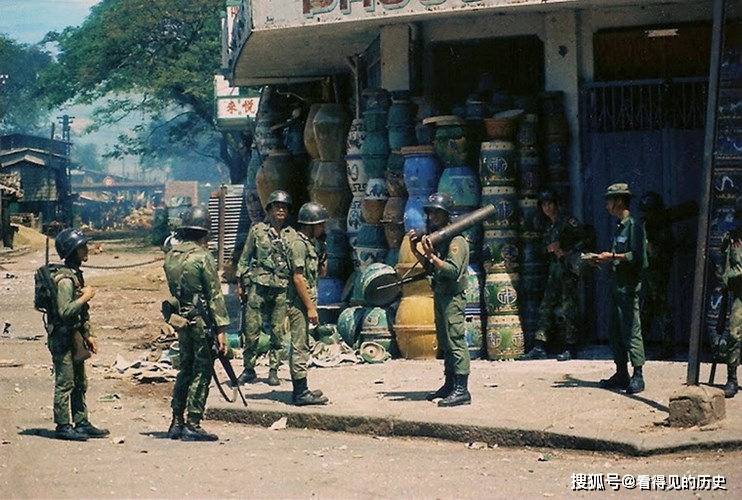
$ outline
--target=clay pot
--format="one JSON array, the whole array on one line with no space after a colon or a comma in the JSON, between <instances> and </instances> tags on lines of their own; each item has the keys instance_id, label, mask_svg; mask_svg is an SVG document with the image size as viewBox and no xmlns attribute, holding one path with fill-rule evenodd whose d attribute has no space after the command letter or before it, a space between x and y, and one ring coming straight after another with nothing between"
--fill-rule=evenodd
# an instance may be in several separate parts
<instances>
[{"instance_id":1,"label":"clay pot","mask_svg":"<svg viewBox=\"0 0 742 500\"><path fill-rule=\"evenodd\" d=\"M369 177L362 156L346 156L346 171L347 179L351 192L354 197L364 197L365 191Z\"/></svg>"},{"instance_id":2,"label":"clay pot","mask_svg":"<svg viewBox=\"0 0 742 500\"><path fill-rule=\"evenodd\" d=\"M373 178L368 181L366 190L362 206L363 219L370 224L380 224L386 203L389 197L386 187L386 180L378 178Z\"/></svg>"},{"instance_id":3,"label":"clay pot","mask_svg":"<svg viewBox=\"0 0 742 500\"><path fill-rule=\"evenodd\" d=\"M327 103L320 106L314 117L313 124L316 143L319 156L322 161L339 161L343 159L348 127L348 121L346 116L342 109L341 105Z\"/></svg>"},{"instance_id":4,"label":"clay pot","mask_svg":"<svg viewBox=\"0 0 742 500\"><path fill-rule=\"evenodd\" d=\"M359 155L361 154L361 148L366 136L363 119L357 118L352 121L348 135L346 145L346 153L348 156Z\"/></svg>"},{"instance_id":5,"label":"clay pot","mask_svg":"<svg viewBox=\"0 0 742 500\"><path fill-rule=\"evenodd\" d=\"M524 354L524 338L520 319L518 315L504 315L502 316L489 316L487 320L487 326L486 345L488 358L492 360L505 360L516 359Z\"/></svg>"},{"instance_id":6,"label":"clay pot","mask_svg":"<svg viewBox=\"0 0 742 500\"><path fill-rule=\"evenodd\" d=\"M297 191L297 186L301 185L302 179L297 179L296 172L291 157L287 151L280 149L274 149L269 152L256 176L256 186L262 206L265 207L269 195L274 191L280 189L288 192L294 200L298 200Z\"/></svg>"},{"instance_id":7,"label":"clay pot","mask_svg":"<svg viewBox=\"0 0 742 500\"><path fill-rule=\"evenodd\" d=\"M304 131L304 145L307 152L312 159L320 159L319 152L317 145L314 127L314 119L317 113L320 109L322 105L321 103L311 105L306 119Z\"/></svg>"},{"instance_id":8,"label":"clay pot","mask_svg":"<svg viewBox=\"0 0 742 500\"><path fill-rule=\"evenodd\" d=\"M315 160L311 162L310 170L310 183L309 192L310 200L322 204L327 210L330 218L345 218L352 198L352 194L348 188L346 166L344 162L328 162Z\"/></svg>"},{"instance_id":9,"label":"clay pot","mask_svg":"<svg viewBox=\"0 0 742 500\"><path fill-rule=\"evenodd\" d=\"M394 327L398 347L403 357L407 359L436 359L438 349L435 325L433 297L425 295L410 295L402 298L398 307Z\"/></svg>"}]
</instances>

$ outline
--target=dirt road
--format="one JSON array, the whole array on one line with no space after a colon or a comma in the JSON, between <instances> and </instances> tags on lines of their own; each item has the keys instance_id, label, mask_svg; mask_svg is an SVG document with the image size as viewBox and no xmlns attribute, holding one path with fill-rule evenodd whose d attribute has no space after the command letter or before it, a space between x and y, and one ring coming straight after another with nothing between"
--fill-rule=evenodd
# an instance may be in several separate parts
<instances>
[{"instance_id":1,"label":"dirt road","mask_svg":"<svg viewBox=\"0 0 742 500\"><path fill-rule=\"evenodd\" d=\"M366 436L293 429L277 430L212 422L204 424L223 438L217 443L177 443L162 437L169 420L169 384L136 385L129 380L112 380L110 366L117 353L132 359L159 334L157 306L165 291L157 265L122 274L99 271L86 272L89 282L99 288L91 312L104 350L88 364L89 385L88 402L93 423L110 428L112 437L78 444L52 440L51 404L53 387L49 356L44 341L40 315L32 309L32 272L44 256L34 254L0 264L0 321L11 322L10 335L0 337L0 497L205 497L246 496L266 498L327 497L335 498L400 497L561 497L571 494L572 473L635 475L725 475L728 491L702 492L702 496L739 494L741 452L690 454L642 458L548 450L495 448L419 439L382 439ZM91 263L138 262L157 253L132 253L112 249L91 259ZM663 494L654 490L641 496L653 497Z\"/></svg>"}]
</instances>

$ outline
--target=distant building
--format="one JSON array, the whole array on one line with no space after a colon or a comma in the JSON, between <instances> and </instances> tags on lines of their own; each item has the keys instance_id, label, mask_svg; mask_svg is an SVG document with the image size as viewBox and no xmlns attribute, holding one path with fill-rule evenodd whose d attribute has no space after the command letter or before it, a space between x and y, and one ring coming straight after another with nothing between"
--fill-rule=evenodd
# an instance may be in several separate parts
<instances>
[{"instance_id":1,"label":"distant building","mask_svg":"<svg viewBox=\"0 0 742 500\"><path fill-rule=\"evenodd\" d=\"M10 222L10 204L15 202L24 195L20 187L20 176L16 173L10 174L0 174L0 246L12 247L13 236L14 232Z\"/></svg>"},{"instance_id":2,"label":"distant building","mask_svg":"<svg viewBox=\"0 0 742 500\"><path fill-rule=\"evenodd\" d=\"M67 170L69 162L69 144L62 141L21 134L0 135L0 174L19 174L22 197L9 205L10 213L31 214L40 219L42 223L65 218L70 214L71 202L69 176Z\"/></svg>"}]
</instances>

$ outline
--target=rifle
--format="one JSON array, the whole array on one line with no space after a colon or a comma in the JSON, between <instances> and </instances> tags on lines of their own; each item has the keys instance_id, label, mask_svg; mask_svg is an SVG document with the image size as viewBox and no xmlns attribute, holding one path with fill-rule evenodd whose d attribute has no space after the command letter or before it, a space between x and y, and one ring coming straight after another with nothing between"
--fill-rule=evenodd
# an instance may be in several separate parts
<instances>
[{"instance_id":1,"label":"rifle","mask_svg":"<svg viewBox=\"0 0 742 500\"><path fill-rule=\"evenodd\" d=\"M226 373L233 390L233 395L230 400L216 374L216 370L212 369L212 377L220 393L225 400L230 403L235 402L238 394L244 406L248 406L245 398L240 388L235 371L226 355L221 353L218 348L216 329L210 312L204 303L202 298L199 296L193 300L194 305L206 324L206 328L210 332L213 339L212 351L221 364Z\"/></svg>"}]
</instances>

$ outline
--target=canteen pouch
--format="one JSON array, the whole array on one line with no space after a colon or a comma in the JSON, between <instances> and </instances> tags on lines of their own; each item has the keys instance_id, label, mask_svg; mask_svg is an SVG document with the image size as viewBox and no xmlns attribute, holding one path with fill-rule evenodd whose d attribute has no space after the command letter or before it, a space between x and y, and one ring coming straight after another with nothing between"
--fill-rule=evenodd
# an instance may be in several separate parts
<instances>
[{"instance_id":1,"label":"canteen pouch","mask_svg":"<svg viewBox=\"0 0 742 500\"><path fill-rule=\"evenodd\" d=\"M177 314L180 310L180 304L178 299L172 296L162 302L161 310L163 318L166 322L170 322L170 319L173 314Z\"/></svg>"}]
</instances>

